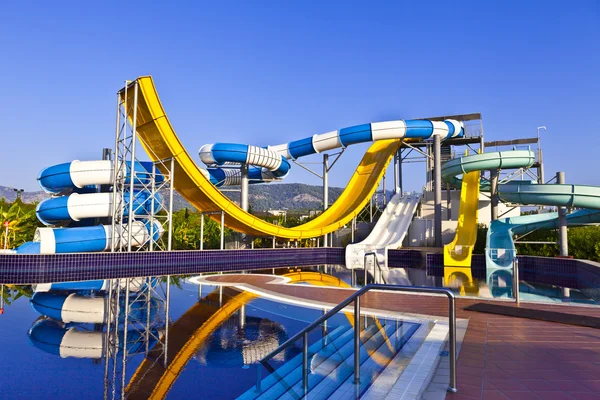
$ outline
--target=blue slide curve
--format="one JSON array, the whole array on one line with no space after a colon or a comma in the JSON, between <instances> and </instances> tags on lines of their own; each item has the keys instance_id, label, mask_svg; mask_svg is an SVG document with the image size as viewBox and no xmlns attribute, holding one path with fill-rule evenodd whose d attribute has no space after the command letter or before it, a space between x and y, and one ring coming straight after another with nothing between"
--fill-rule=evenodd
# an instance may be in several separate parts
<instances>
[{"instance_id":1,"label":"blue slide curve","mask_svg":"<svg viewBox=\"0 0 600 400\"><path fill-rule=\"evenodd\" d=\"M254 146L243 144L221 143L209 144L202 146L199 153L201 159L208 167L206 172L211 182L216 186L239 185L242 181L238 170L220 167L220 166L247 164L249 181L253 183L260 183L280 179L286 176L290 168L289 160L294 160L298 158L338 148L344 148L350 145L388 139L427 139L437 135L444 139L460 137L464 136L464 128L460 122L453 120L440 121L418 120L397 120L359 125L325 133L279 145L263 147Z\"/></svg>"}]
</instances>

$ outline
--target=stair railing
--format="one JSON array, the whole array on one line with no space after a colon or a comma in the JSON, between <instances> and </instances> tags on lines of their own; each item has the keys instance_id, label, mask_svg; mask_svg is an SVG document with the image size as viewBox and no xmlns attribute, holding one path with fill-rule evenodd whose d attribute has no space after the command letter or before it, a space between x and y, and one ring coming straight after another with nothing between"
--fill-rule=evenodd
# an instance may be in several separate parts
<instances>
[{"instance_id":1,"label":"stair railing","mask_svg":"<svg viewBox=\"0 0 600 400\"><path fill-rule=\"evenodd\" d=\"M304 395L308 393L309 360L308 347L309 349L308 336L311 331L352 303L354 307L354 334L353 338L354 352L354 384L360 384L360 301L362 296L371 290L406 292L417 293L440 294L447 296L448 300L449 326L449 357L450 379L448 392L457 393L456 370L456 314L455 297L451 290L443 288L375 284L365 286L360 289L286 341L259 361L261 365L271 373L275 372L274 368L267 363L270 360L282 351L291 346L299 339L303 338L302 367L302 384ZM256 391L261 393L261 369L258 365Z\"/></svg>"},{"instance_id":2,"label":"stair railing","mask_svg":"<svg viewBox=\"0 0 600 400\"><path fill-rule=\"evenodd\" d=\"M378 270L382 283L386 284L385 278L383 276L383 271L381 266L378 261L377 257L377 253L374 251L365 252L363 265L364 267L364 284L365 286L369 283L367 282L368 277L367 258L372 255L374 260L373 265L373 275L376 285L377 283L377 272Z\"/></svg>"}]
</instances>

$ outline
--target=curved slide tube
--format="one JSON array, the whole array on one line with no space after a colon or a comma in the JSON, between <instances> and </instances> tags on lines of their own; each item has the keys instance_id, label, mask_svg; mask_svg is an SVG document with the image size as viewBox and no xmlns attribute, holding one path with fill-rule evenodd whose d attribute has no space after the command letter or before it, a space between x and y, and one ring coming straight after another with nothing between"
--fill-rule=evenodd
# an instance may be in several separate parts
<instances>
[{"instance_id":1,"label":"curved slide tube","mask_svg":"<svg viewBox=\"0 0 600 400\"><path fill-rule=\"evenodd\" d=\"M91 331L78 326L70 327L60 322L49 319L40 319L34 323L28 333L29 340L37 348L47 353L57 355L63 358L88 358L99 359L103 357L105 353L104 332L100 331ZM138 353L145 352L147 339L149 347L152 348L157 342L156 337L161 338L165 335L163 330L154 330L152 334L147 336L137 330L131 330L127 332L127 345L125 346L127 353L131 355ZM123 351L124 336L124 331L118 331L118 338L119 354Z\"/></svg>"},{"instance_id":2,"label":"curved slide tube","mask_svg":"<svg viewBox=\"0 0 600 400\"><path fill-rule=\"evenodd\" d=\"M498 195L503 201L529 205L540 205L585 208L574 212L566 216L568 225L576 225L600 223L600 187L564 184L537 184L529 182L515 182L499 186ZM516 251L512 234L523 234L536 229L556 229L559 225L557 212L536 215L522 216L493 221L488 230L487 239L486 260L488 267L497 268L506 268L512 266L512 261Z\"/></svg>"},{"instance_id":3,"label":"curved slide tube","mask_svg":"<svg viewBox=\"0 0 600 400\"><path fill-rule=\"evenodd\" d=\"M347 268L365 268L365 253L369 251L376 252L378 262L383 269L387 269L387 253L389 249L396 249L401 246L409 227L420 200L420 195L416 194L412 194L404 196L400 194L396 194L390 200L375 226L369 235L361 242L346 246L345 255L345 264ZM372 258L367 259L369 269L373 262Z\"/></svg>"},{"instance_id":4,"label":"curved slide tube","mask_svg":"<svg viewBox=\"0 0 600 400\"><path fill-rule=\"evenodd\" d=\"M96 225L98 226L67 228L37 228L34 237L33 242L28 242L17 248L17 254L45 254L99 252L106 251L111 248L112 238L112 225ZM141 246L150 240L150 222L134 221L132 229L132 246L137 247ZM119 235L115 246L126 247L127 243L129 224L123 225L123 232ZM163 227L158 221L154 221L153 231L153 240L157 241L164 231Z\"/></svg>"},{"instance_id":5,"label":"curved slide tube","mask_svg":"<svg viewBox=\"0 0 600 400\"><path fill-rule=\"evenodd\" d=\"M77 222L86 219L111 217L113 214L112 193L94 193L82 194L74 193L68 196L64 196L46 199L40 202L36 209L36 214L39 220L45 225L50 226L73 221ZM149 215L151 212L151 193L147 191L139 191L135 193L133 203L133 210L135 215ZM161 195L156 192L154 200L154 209L156 213L161 210ZM124 198L125 205L124 210L124 216L128 217L130 199L129 193L125 193Z\"/></svg>"},{"instance_id":6,"label":"curved slide tube","mask_svg":"<svg viewBox=\"0 0 600 400\"><path fill-rule=\"evenodd\" d=\"M46 193L57 195L65 191L80 189L90 186L97 185L112 185L114 179L113 170L113 161L109 160L83 161L75 160L71 162L59 164L43 169L39 174L37 179L40 186ZM152 162L136 162L134 167L136 174L136 180L140 183L146 184L150 182L152 171ZM162 182L165 177L161 174L156 172L155 177L156 182ZM130 162L126 167L128 172L130 169Z\"/></svg>"},{"instance_id":7,"label":"curved slide tube","mask_svg":"<svg viewBox=\"0 0 600 400\"><path fill-rule=\"evenodd\" d=\"M49 283L32 285L33 292L70 291L80 293L100 292L108 290L111 280L90 280L86 281L79 281L65 282ZM137 292L146 289L146 278L133 278L126 281L124 280L119 281L121 289L125 289L128 284L130 292Z\"/></svg>"},{"instance_id":8,"label":"curved slide tube","mask_svg":"<svg viewBox=\"0 0 600 400\"><path fill-rule=\"evenodd\" d=\"M244 211L217 189L203 171L196 165L179 140L170 123L160 101L152 77L140 77L137 81L139 85L137 122L138 136L148 155L154 161L174 157L175 165L175 173L174 188L193 206L202 212L225 211L225 224L236 231L255 236L272 236L290 239L311 238L335 231L346 224L364 207L375 190L384 172L400 144L398 139L379 140L373 143L367 151L343 192L335 203L315 219L305 224L292 228L288 228L268 223ZM133 91L128 91L128 96L133 96ZM124 91L119 92L124 97Z\"/></svg>"},{"instance_id":9,"label":"curved slide tube","mask_svg":"<svg viewBox=\"0 0 600 400\"><path fill-rule=\"evenodd\" d=\"M253 176L253 182L258 183L284 177L290 169L289 159L295 159L329 150L346 147L353 144L366 143L380 140L399 139L426 139L438 135L445 139L463 136L463 126L458 122L453 120L441 121L415 120L397 120L359 125L317 135L288 143L265 148L240 144L220 143L204 145L199 152L200 158L206 165L245 164L262 167L260 176ZM239 184L239 180L232 178L240 175L229 169L212 168L208 170L211 182L217 186ZM253 170L253 175L259 175Z\"/></svg>"},{"instance_id":10,"label":"curved slide tube","mask_svg":"<svg viewBox=\"0 0 600 400\"><path fill-rule=\"evenodd\" d=\"M106 300L104 296L91 296L74 293L40 292L35 292L30 300L30 305L35 311L44 316L66 323L74 322L79 323L104 323L106 314ZM145 321L148 319L147 312L147 303L137 301L131 303L129 307L129 315L134 317L138 321ZM150 299L150 320L154 319L160 304L155 298ZM121 311L125 309L124 299L121 299Z\"/></svg>"}]
</instances>

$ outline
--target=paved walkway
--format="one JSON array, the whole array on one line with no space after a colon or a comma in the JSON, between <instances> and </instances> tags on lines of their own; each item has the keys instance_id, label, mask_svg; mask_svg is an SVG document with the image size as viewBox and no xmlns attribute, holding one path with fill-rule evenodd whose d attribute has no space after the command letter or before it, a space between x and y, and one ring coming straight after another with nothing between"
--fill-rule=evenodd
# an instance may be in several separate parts
<instances>
[{"instance_id":1,"label":"paved walkway","mask_svg":"<svg viewBox=\"0 0 600 400\"><path fill-rule=\"evenodd\" d=\"M458 394L448 394L446 398L454 400L463 399L542 399L553 400L564 399L577 400L600 399L600 330L569 325L466 311L462 308L485 300L457 299L457 317L470 319L458 360ZM276 295L335 305L351 295L354 289L316 287L300 285L272 284L273 276L245 274L241 275L215 275L203 278L245 288L269 292ZM443 297L381 292L369 292L361 300L362 307L395 313L402 312L447 317L447 299ZM600 317L600 308L537 304L527 303L524 307L545 310Z\"/></svg>"}]
</instances>

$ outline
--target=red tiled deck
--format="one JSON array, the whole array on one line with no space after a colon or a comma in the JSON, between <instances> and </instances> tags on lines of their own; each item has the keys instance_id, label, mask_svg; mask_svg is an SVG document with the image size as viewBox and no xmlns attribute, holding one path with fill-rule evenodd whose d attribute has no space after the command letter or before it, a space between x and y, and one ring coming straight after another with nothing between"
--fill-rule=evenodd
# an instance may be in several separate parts
<instances>
[{"instance_id":1,"label":"red tiled deck","mask_svg":"<svg viewBox=\"0 0 600 400\"><path fill-rule=\"evenodd\" d=\"M459 393L447 395L447 399L538 399L557 400L562 399L579 400L600 399L600 330L569 325L466 311L462 308L484 300L457 299L457 317L469 319L469 325L459 354L457 374ZM354 289L332 289L294 285L271 285L272 275L212 275L209 280L241 284L278 294L310 300L337 304L352 294ZM447 298L393 293L369 292L362 299L362 306L387 311L416 313L437 316L447 316ZM528 303L525 307L545 310L600 317L600 308L534 304Z\"/></svg>"}]
</instances>

